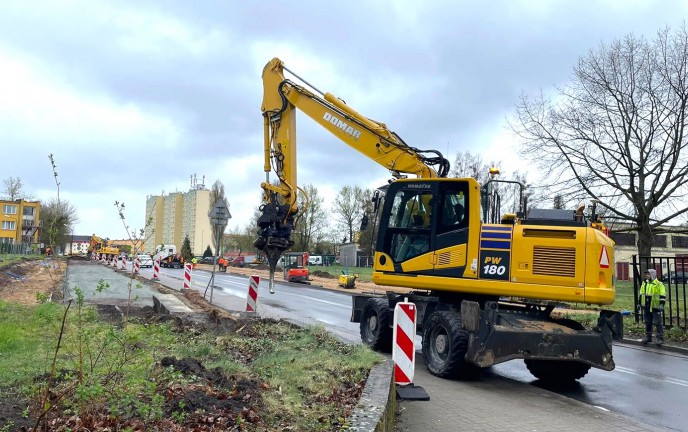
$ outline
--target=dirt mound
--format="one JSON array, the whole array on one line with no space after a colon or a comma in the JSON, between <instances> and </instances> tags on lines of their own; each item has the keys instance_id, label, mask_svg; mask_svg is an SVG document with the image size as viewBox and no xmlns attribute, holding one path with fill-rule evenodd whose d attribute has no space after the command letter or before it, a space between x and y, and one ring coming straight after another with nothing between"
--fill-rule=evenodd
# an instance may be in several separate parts
<instances>
[{"instance_id":1,"label":"dirt mound","mask_svg":"<svg viewBox=\"0 0 688 432\"><path fill-rule=\"evenodd\" d=\"M338 278L338 276L330 274L329 272L325 271L315 270L309 274L315 277L319 277L329 279L333 279Z\"/></svg>"},{"instance_id":2,"label":"dirt mound","mask_svg":"<svg viewBox=\"0 0 688 432\"><path fill-rule=\"evenodd\" d=\"M37 304L39 297L54 301L62 299L61 283L67 267L66 260L42 260L23 258L6 266L0 267L0 299L10 302L25 304Z\"/></svg>"},{"instance_id":3,"label":"dirt mound","mask_svg":"<svg viewBox=\"0 0 688 432\"><path fill-rule=\"evenodd\" d=\"M207 381L215 386L222 387L227 386L232 380L219 367L212 370L209 370L204 367L199 360L188 357L181 360L177 360L176 357L165 357L161 359L160 364L163 367L170 367L186 376L190 376L191 375Z\"/></svg>"}]
</instances>

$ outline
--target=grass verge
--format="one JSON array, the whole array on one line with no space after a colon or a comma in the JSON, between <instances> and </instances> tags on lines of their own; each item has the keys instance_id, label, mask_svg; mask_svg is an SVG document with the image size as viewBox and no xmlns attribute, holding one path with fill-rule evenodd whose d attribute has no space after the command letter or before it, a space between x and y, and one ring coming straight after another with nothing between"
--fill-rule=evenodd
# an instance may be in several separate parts
<instances>
[{"instance_id":1,"label":"grass verge","mask_svg":"<svg viewBox=\"0 0 688 432\"><path fill-rule=\"evenodd\" d=\"M191 430L201 425L219 430L284 430L339 430L357 401L371 367L383 358L361 345L346 345L333 338L321 327L302 329L283 322L255 319L247 319L220 326L211 323L173 319L161 323L157 315L135 316L126 325L111 315L102 316L92 307L73 308L67 313L60 351L55 353L65 306L50 303L36 306L24 306L0 302L0 420L0 431L18 427L33 427L39 417L48 428L86 428L97 424L119 430Z\"/></svg>"}]
</instances>

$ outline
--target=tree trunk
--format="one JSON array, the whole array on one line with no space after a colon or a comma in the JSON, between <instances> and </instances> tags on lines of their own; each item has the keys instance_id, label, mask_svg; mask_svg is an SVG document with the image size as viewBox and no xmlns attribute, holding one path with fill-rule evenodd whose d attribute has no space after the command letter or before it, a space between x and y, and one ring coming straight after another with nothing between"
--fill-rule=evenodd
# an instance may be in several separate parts
<instances>
[{"instance_id":1,"label":"tree trunk","mask_svg":"<svg viewBox=\"0 0 688 432\"><path fill-rule=\"evenodd\" d=\"M646 258L651 256L652 254L653 235L649 220L638 220L638 245L637 243L639 258L641 276L648 267L649 260Z\"/></svg>"}]
</instances>

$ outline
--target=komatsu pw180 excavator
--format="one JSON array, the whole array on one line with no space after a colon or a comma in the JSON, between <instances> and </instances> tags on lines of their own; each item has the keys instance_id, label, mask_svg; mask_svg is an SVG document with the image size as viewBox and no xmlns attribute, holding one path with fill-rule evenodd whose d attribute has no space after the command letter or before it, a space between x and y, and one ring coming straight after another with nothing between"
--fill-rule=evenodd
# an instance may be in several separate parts
<instances>
[{"instance_id":1,"label":"komatsu pw180 excavator","mask_svg":"<svg viewBox=\"0 0 688 432\"><path fill-rule=\"evenodd\" d=\"M621 314L603 310L594 329L587 330L575 320L554 318L551 313L558 301L607 305L615 300L613 243L598 226L598 216L586 217L570 210L527 210L524 201L518 213L499 215L494 180L482 187L473 178L447 178L449 163L437 150L424 151L408 145L382 123L364 117L335 96L321 92L286 68L280 59L273 59L263 69L264 163L265 179L256 247L266 253L270 268L270 291L274 292L274 268L281 254L292 246L291 233L301 210L297 205L297 193L303 193L297 184L296 108L303 112L348 145L389 170L395 180L388 185L384 198L374 202L379 224L374 257L373 282L383 286L413 288L413 292L401 295L389 290L385 296L354 295L351 321L360 323L361 340L374 349L389 350L392 345L393 307L405 298L417 305L417 329L422 338L422 351L427 369L439 377L455 376L520 357L534 376L546 381L571 381L583 377L591 367L613 370L612 340L623 337ZM270 184L269 172L274 172L280 184ZM285 78L284 71L290 72L300 83Z\"/></svg>"}]
</instances>

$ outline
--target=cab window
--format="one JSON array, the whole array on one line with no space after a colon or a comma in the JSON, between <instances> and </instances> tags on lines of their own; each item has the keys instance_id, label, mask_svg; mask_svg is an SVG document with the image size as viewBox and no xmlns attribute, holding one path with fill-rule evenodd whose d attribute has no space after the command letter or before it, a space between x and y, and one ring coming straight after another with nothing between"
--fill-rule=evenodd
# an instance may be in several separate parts
<instances>
[{"instance_id":1,"label":"cab window","mask_svg":"<svg viewBox=\"0 0 688 432\"><path fill-rule=\"evenodd\" d=\"M389 219L388 226L392 228L423 228L428 229L430 228L432 213L432 194L428 192L426 193L420 193L413 191L400 191L395 195L392 206Z\"/></svg>"},{"instance_id":2,"label":"cab window","mask_svg":"<svg viewBox=\"0 0 688 432\"><path fill-rule=\"evenodd\" d=\"M390 234L387 245L390 254L396 262L402 262L428 252L430 247L433 197L429 190L421 191L402 190L397 192L393 199L388 224Z\"/></svg>"},{"instance_id":3,"label":"cab window","mask_svg":"<svg viewBox=\"0 0 688 432\"><path fill-rule=\"evenodd\" d=\"M468 210L469 206L467 195L468 195L468 185L464 182L453 182L444 184L441 187L439 214L437 230L437 234L440 234L467 228L469 224L469 214Z\"/></svg>"}]
</instances>

